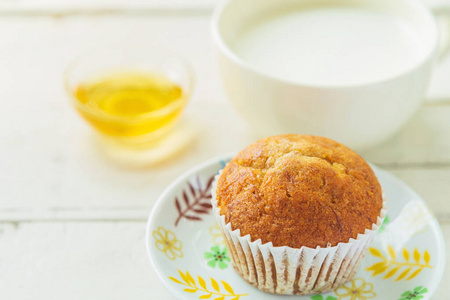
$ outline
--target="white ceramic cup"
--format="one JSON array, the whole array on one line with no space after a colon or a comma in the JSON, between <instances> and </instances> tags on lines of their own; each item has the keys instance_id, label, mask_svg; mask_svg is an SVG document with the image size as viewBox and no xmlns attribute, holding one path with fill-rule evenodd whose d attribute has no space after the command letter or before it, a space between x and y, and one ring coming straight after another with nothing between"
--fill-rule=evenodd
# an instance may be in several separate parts
<instances>
[{"instance_id":1,"label":"white ceramic cup","mask_svg":"<svg viewBox=\"0 0 450 300\"><path fill-rule=\"evenodd\" d=\"M227 95L239 113L246 118L258 133L265 136L286 133L312 134L329 137L357 150L365 149L386 139L395 133L411 118L421 105L427 90L433 68L439 55L443 56L448 49L448 37L439 34L436 16L430 10L417 0L228 0L217 6L212 17L212 34L217 54L218 66ZM380 10L397 14L411 23L423 42L426 54L404 71L389 78L369 83L331 86L324 84L306 84L280 79L261 71L234 53L230 45L238 32L249 19L279 8L313 3L323 5L352 5L364 3L367 7L373 6ZM445 11L440 11L441 16L449 16Z\"/></svg>"}]
</instances>

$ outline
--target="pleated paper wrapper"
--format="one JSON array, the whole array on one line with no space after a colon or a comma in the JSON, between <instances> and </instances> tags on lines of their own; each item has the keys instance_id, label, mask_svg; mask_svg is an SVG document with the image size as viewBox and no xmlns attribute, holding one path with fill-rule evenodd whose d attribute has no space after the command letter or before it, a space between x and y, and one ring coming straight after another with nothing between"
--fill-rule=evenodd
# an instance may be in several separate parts
<instances>
[{"instance_id":1,"label":"pleated paper wrapper","mask_svg":"<svg viewBox=\"0 0 450 300\"><path fill-rule=\"evenodd\" d=\"M293 295L293 294L302 295L327 292L335 289L353 278L364 255L382 223L386 214L386 203L384 199L382 211L371 229L366 229L364 234L358 234L356 239L351 238L347 243L340 243L336 246L323 248L318 246L317 248L302 247L299 249L286 246L276 247L271 243L262 244L260 239L252 242L250 235L241 236L239 229L233 231L230 224L225 224L225 216L220 215L220 210L217 206L216 194L218 174L212 186L212 199L213 211L224 236L234 269L248 282L259 289L269 293Z\"/></svg>"}]
</instances>

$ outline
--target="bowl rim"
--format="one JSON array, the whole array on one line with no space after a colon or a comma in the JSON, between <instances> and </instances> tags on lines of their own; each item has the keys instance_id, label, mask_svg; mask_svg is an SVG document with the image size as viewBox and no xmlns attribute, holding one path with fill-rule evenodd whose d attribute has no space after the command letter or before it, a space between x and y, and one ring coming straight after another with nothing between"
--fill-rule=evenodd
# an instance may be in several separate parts
<instances>
[{"instance_id":1,"label":"bowl rim","mask_svg":"<svg viewBox=\"0 0 450 300\"><path fill-rule=\"evenodd\" d=\"M419 69L437 57L437 53L439 41L439 33L437 21L432 12L421 2L417 0L400 0L403 5L421 12L421 18L427 20L430 26L431 34L435 37L432 45L427 48L426 54L412 64L407 68L399 73L397 72L392 75L376 80L358 83L330 84L324 84L309 82L303 82L290 79L283 79L260 70L237 55L223 38L219 28L220 21L226 8L233 2L238 0L222 0L215 8L213 12L210 24L210 30L213 42L218 50L227 58L240 67L260 77L277 83L300 87L305 87L321 89L341 89L361 88L376 85L384 84L398 79Z\"/></svg>"}]
</instances>

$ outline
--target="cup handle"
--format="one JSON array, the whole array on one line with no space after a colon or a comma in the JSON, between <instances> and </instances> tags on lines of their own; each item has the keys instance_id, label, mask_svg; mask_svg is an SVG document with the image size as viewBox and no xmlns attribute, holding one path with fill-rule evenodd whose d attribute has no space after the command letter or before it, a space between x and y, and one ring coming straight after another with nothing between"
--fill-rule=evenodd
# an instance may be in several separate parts
<instances>
[{"instance_id":1,"label":"cup handle","mask_svg":"<svg viewBox=\"0 0 450 300\"><path fill-rule=\"evenodd\" d=\"M430 9L436 18L439 31L439 38L437 50L437 64L441 64L450 52L450 6L437 6ZM422 105L427 106L431 106L450 105L450 97L436 98L432 98L426 97L422 104Z\"/></svg>"},{"instance_id":2,"label":"cup handle","mask_svg":"<svg viewBox=\"0 0 450 300\"><path fill-rule=\"evenodd\" d=\"M450 52L450 7L436 7L431 9L437 20L440 31L440 39L437 51L438 58L438 62L442 62Z\"/></svg>"}]
</instances>

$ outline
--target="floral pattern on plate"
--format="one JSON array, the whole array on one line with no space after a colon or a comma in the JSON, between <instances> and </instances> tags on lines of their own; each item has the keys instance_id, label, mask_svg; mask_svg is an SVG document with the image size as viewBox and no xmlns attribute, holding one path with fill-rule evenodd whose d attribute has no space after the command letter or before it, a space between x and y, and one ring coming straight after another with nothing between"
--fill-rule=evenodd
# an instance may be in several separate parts
<instances>
[{"instance_id":1,"label":"floral pattern on plate","mask_svg":"<svg viewBox=\"0 0 450 300\"><path fill-rule=\"evenodd\" d=\"M183 257L182 248L182 243L178 240L173 232L166 230L161 226L156 229L158 230L153 231L152 235L155 240L155 247L160 251L164 253L169 260L174 260L178 257Z\"/></svg>"},{"instance_id":2,"label":"floral pattern on plate","mask_svg":"<svg viewBox=\"0 0 450 300\"><path fill-rule=\"evenodd\" d=\"M377 294L373 291L374 287L373 284L368 282L361 278L356 278L343 285L335 290L335 294L339 297L338 300L366 300L374 298Z\"/></svg>"},{"instance_id":3,"label":"floral pattern on plate","mask_svg":"<svg viewBox=\"0 0 450 300\"><path fill-rule=\"evenodd\" d=\"M428 289L421 286L415 287L413 291L407 291L402 294L400 299L397 300L417 300L422 299L424 298L424 294L428 292Z\"/></svg>"},{"instance_id":4,"label":"floral pattern on plate","mask_svg":"<svg viewBox=\"0 0 450 300\"><path fill-rule=\"evenodd\" d=\"M228 263L231 261L229 255L228 257L227 249L225 246L221 249L220 245L216 245L212 247L210 252L205 252L204 254L204 258L209 261L207 262L208 266L215 268L217 265L219 269L224 269L228 267Z\"/></svg>"}]
</instances>

